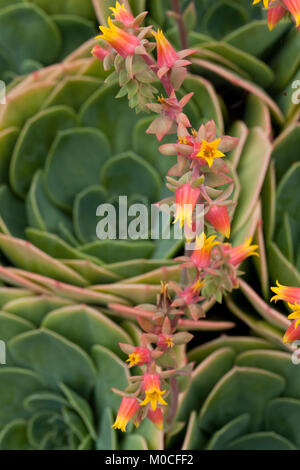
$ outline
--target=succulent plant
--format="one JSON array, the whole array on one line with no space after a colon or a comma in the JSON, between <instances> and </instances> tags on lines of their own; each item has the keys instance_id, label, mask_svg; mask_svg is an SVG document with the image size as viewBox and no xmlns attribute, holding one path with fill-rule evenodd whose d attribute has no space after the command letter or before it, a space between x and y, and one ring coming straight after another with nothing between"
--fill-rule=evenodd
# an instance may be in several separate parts
<instances>
[{"instance_id":1,"label":"succulent plant","mask_svg":"<svg viewBox=\"0 0 300 470\"><path fill-rule=\"evenodd\" d=\"M7 83L19 75L24 75L61 60L81 44L93 36L96 30L96 18L91 0L73 0L66 2L55 0L48 2L44 0L0 0L0 26L1 30L0 49L0 79Z\"/></svg>"},{"instance_id":2,"label":"succulent plant","mask_svg":"<svg viewBox=\"0 0 300 470\"><path fill-rule=\"evenodd\" d=\"M153 203L166 195L162 180L174 160L158 153L155 137L144 134L154 116L144 117L129 110L126 99L114 100L119 88L115 82L104 85L106 74L97 60L89 55L95 40L89 41L64 58L80 42L93 35L94 12L84 20L75 0L68 11L61 10L60 2L53 2L53 11L44 1L18 2L12 7L0 0L0 22L4 12L24 8L43 18L52 32L59 27L65 44L48 58L32 56L33 46L11 68L4 62L0 69L4 81L16 73L21 74L62 59L60 64L50 66L12 83L5 106L0 106L0 248L1 254L0 321L1 339L7 342L7 367L1 368L0 386L5 406L0 405L0 448L96 448L153 449L162 447L162 437L151 424L120 440L110 426L120 400L110 394L110 387L123 388L128 374L119 359L118 341L135 344L139 331L133 323L121 321L130 318L131 305L154 302L162 280L178 280L181 271L171 258L181 250L181 242L169 240L146 241L98 240L96 208L102 201L117 204L119 194L127 195L129 202ZM270 278L299 286L298 224L296 192L299 168L296 160L300 137L299 120L300 106L292 102L292 83L300 77L300 35L284 21L270 34L263 11L246 0L196 1L197 23L190 2L182 2L191 46L199 49L184 85L184 92L194 91L195 95L186 108L194 127L213 118L220 134L225 130L241 139L228 158L236 189L234 196L237 206L233 215L231 242L235 245L252 235L260 246L260 259L244 264L246 275L239 292L226 299L227 308L215 306L211 311L213 319L203 320L201 330L224 330L239 325L245 331L266 339L223 337L189 352L189 358L198 363L188 388L182 395L177 425L167 441L169 446L191 449L298 448L296 423L298 418L299 380L290 359L290 347L281 345L281 337L289 322L285 315L268 306ZM147 4L150 22L169 28L168 36L175 45L180 43L173 17L165 20L171 2L129 1L137 15ZM94 2L98 15L103 21L114 2ZM83 33L74 43L74 24ZM188 423L184 437L182 421ZM67 16L81 14L81 19ZM235 395L226 394L233 388Z\"/></svg>"},{"instance_id":3,"label":"succulent plant","mask_svg":"<svg viewBox=\"0 0 300 470\"><path fill-rule=\"evenodd\" d=\"M179 421L189 421L184 431L178 427L176 435L169 436L169 445L178 446L180 441L184 437L182 449L189 450L201 449L214 450L290 450L299 449L300 445L298 433L298 427L300 407L299 374L295 373L295 367L289 354L274 348L272 343L262 339L250 337L229 337L224 335L215 340L197 347L189 352L189 359L196 362L197 366L194 370L191 382L182 397L177 417Z\"/></svg>"},{"instance_id":4,"label":"succulent plant","mask_svg":"<svg viewBox=\"0 0 300 470\"><path fill-rule=\"evenodd\" d=\"M111 386L123 387L127 383L128 371L121 360L123 354L118 347L118 342L126 341L133 345L136 328L128 322L123 323L123 328L110 320L97 309L52 296L32 296L29 290L1 288L0 294L1 314L0 312L1 337L7 344L7 366L1 366L0 373L1 402L0 413L0 449L7 449L117 449L151 449L162 448L162 435L151 422L144 423L138 431L121 439L111 427L113 416L119 405L120 397L111 395Z\"/></svg>"}]
</instances>

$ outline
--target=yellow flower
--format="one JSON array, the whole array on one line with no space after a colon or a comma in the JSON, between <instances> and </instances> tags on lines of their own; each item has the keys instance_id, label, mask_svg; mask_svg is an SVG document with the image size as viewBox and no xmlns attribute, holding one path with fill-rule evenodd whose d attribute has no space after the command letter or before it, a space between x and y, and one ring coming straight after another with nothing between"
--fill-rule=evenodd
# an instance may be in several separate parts
<instances>
[{"instance_id":1,"label":"yellow flower","mask_svg":"<svg viewBox=\"0 0 300 470\"><path fill-rule=\"evenodd\" d=\"M204 268L210 265L210 261L211 251L214 246L219 244L219 241L215 240L216 236L214 235L207 237L203 231L200 237L196 237L196 247L191 257L191 261L199 268Z\"/></svg>"},{"instance_id":2,"label":"yellow flower","mask_svg":"<svg viewBox=\"0 0 300 470\"><path fill-rule=\"evenodd\" d=\"M204 159L207 163L209 167L211 167L215 159L223 157L225 157L225 154L218 150L218 148L221 140L220 138L210 142L208 142L203 139L200 151L196 154L196 157Z\"/></svg>"},{"instance_id":3,"label":"yellow flower","mask_svg":"<svg viewBox=\"0 0 300 470\"><path fill-rule=\"evenodd\" d=\"M124 23L127 26L131 24L134 20L134 18L131 14L131 13L126 10L124 3L122 4L121 4L117 1L115 7L110 7L111 12L112 11L115 18L117 20Z\"/></svg>"},{"instance_id":4,"label":"yellow flower","mask_svg":"<svg viewBox=\"0 0 300 470\"><path fill-rule=\"evenodd\" d=\"M300 306L296 301L294 304L288 303L289 307L294 311L288 316L288 318L294 320L298 320L294 323L294 327L297 328L300 323Z\"/></svg>"},{"instance_id":5,"label":"yellow flower","mask_svg":"<svg viewBox=\"0 0 300 470\"><path fill-rule=\"evenodd\" d=\"M263 0L264 7L267 9L269 5L269 1L271 0ZM260 3L261 0L253 0L253 5L255 5L259 3Z\"/></svg>"},{"instance_id":6,"label":"yellow flower","mask_svg":"<svg viewBox=\"0 0 300 470\"><path fill-rule=\"evenodd\" d=\"M137 399L135 398L130 398L124 397L122 400L117 416L117 417L112 427L115 429L119 429L123 432L127 431L126 430L126 427L129 421L132 419L139 409L139 405Z\"/></svg>"},{"instance_id":7,"label":"yellow flower","mask_svg":"<svg viewBox=\"0 0 300 470\"><path fill-rule=\"evenodd\" d=\"M164 405L168 405L161 396L167 392L165 390L161 391L160 388L160 380L158 374L144 374L144 383L145 397L144 401L139 406L145 406L150 403L152 410L155 411L157 407L157 403Z\"/></svg>"}]
</instances>

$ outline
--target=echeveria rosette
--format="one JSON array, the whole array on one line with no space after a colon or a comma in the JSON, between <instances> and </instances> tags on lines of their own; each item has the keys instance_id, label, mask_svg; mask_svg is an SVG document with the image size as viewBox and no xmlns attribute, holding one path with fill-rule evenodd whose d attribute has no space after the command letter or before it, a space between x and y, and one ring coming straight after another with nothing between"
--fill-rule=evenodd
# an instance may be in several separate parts
<instances>
[{"instance_id":1,"label":"echeveria rosette","mask_svg":"<svg viewBox=\"0 0 300 470\"><path fill-rule=\"evenodd\" d=\"M300 448L298 425L300 413L300 376L297 372L297 366L291 360L291 354L274 348L272 343L262 339L251 337L233 337L223 336L218 339L202 345L189 352L188 357L190 361L196 361L196 366L188 389L181 395L179 409L176 419L183 425L177 427L177 435L170 435L169 442L170 448L181 446L185 450L294 450Z\"/></svg>"},{"instance_id":2,"label":"echeveria rosette","mask_svg":"<svg viewBox=\"0 0 300 470\"><path fill-rule=\"evenodd\" d=\"M96 17L91 0L73 0L66 2L55 0L48 2L41 0L20 1L15 0L5 1L0 2L0 27L1 31L0 46L0 77L7 85L13 79L39 69L43 67L60 61L75 49L94 35L96 31Z\"/></svg>"},{"instance_id":3,"label":"echeveria rosette","mask_svg":"<svg viewBox=\"0 0 300 470\"><path fill-rule=\"evenodd\" d=\"M1 328L1 338L6 342L7 366L2 365L0 371L0 385L2 398L0 408L0 449L5 450L22 450L26 449L41 450L80 450L156 449L161 447L161 436L159 430L150 421L141 426L138 432L133 433L129 439L118 434L111 428L121 401L120 397L111 395L111 386L123 387L127 382L129 373L122 361L125 356L118 347L118 342L134 343L135 327L128 322L121 327L112 322L100 310L81 305L52 296L32 296L30 292L19 289L10 290L1 288L0 292L1 312L0 318Z\"/></svg>"}]
</instances>

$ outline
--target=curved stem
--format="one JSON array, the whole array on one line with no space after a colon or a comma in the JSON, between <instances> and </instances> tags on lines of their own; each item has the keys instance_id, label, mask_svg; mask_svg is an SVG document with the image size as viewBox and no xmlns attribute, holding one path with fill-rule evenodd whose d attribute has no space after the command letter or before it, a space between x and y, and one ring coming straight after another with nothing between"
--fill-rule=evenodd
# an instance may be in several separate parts
<instances>
[{"instance_id":1,"label":"curved stem","mask_svg":"<svg viewBox=\"0 0 300 470\"><path fill-rule=\"evenodd\" d=\"M187 49L188 45L187 33L183 18L182 12L180 4L180 0L172 0L172 8L176 15L178 26L180 38L182 49Z\"/></svg>"}]
</instances>

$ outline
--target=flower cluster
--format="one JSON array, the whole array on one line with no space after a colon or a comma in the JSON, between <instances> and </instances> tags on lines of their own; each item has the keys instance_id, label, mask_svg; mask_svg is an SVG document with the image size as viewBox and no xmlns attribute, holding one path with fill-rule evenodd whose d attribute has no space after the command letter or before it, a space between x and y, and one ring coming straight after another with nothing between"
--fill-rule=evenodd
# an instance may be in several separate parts
<instances>
[{"instance_id":1,"label":"flower cluster","mask_svg":"<svg viewBox=\"0 0 300 470\"><path fill-rule=\"evenodd\" d=\"M271 289L276 295L272 297L271 301L275 301L282 300L288 303L289 308L293 311L288 318L293 320L286 332L283 339L284 343L292 342L300 339L300 287L292 287L281 285L277 280L277 287L271 287Z\"/></svg>"},{"instance_id":2,"label":"flower cluster","mask_svg":"<svg viewBox=\"0 0 300 470\"><path fill-rule=\"evenodd\" d=\"M103 61L105 70L114 65L114 72L108 77L108 81L118 78L121 89L117 97L128 95L129 106L137 110L152 111L158 115L145 132L156 135L159 142L168 134L175 134L174 143L160 145L161 154L174 156L177 160L166 177L171 196L157 204L162 210L174 207L174 225L184 232L188 247L184 256L177 259L182 269L180 282L169 282L169 286L163 285L157 306L143 306L134 310L134 315L144 332L139 347L121 344L121 348L128 356L128 367L141 367L144 374L131 377L129 387L125 392L117 391L123 398L114 427L124 431L130 419L138 426L143 419L148 418L161 428L164 419L170 427L176 413L178 393L178 375L190 375L193 366L179 364L174 349L179 345L184 345L193 337L187 332L176 333L181 316L187 315L195 322L204 315L203 303L208 300L221 301L224 293L238 287L238 269L243 260L256 253L257 245L251 245L251 238L241 245L233 247L223 239L230 237L231 216L235 206L232 196L234 187L230 169L226 162L226 153L234 149L238 142L238 138L218 135L216 124L212 121L202 124L198 130L193 129L188 117L183 110L194 94L188 93L179 100L176 94L185 79L189 62L186 57L194 53L190 48L177 53L162 31L154 31L152 26L144 28L141 24L147 13L143 13L135 18L118 2L113 9L114 20L108 19L108 27L101 27L100 43L93 50L93 54ZM169 297L168 288L173 292L173 298ZM159 96L158 87L164 91Z\"/></svg>"},{"instance_id":3,"label":"flower cluster","mask_svg":"<svg viewBox=\"0 0 300 470\"><path fill-rule=\"evenodd\" d=\"M296 24L296 27L300 29L300 0L263 0L264 7L268 10L268 24L270 31L274 28L284 16L291 16ZM261 2L261 0L253 0L253 4L255 5Z\"/></svg>"},{"instance_id":4,"label":"flower cluster","mask_svg":"<svg viewBox=\"0 0 300 470\"><path fill-rule=\"evenodd\" d=\"M163 426L164 416L169 425L171 425L176 407L174 403L168 407L170 393L173 401L177 386L177 376L182 375L189 375L192 367L188 366L180 367L174 350L175 346L185 345L192 339L192 335L186 332L176 332L178 320L183 313L180 309L173 307L171 298L169 297L167 285L162 284L161 293L158 299L157 306L142 306L135 309L137 321L144 332L141 337L140 346L136 347L128 344L120 344L122 351L128 355L128 367L140 366L144 375L131 376L129 388L123 392L117 390L113 390L123 397L113 428L125 431L127 424L131 419L137 428L143 419L148 418L161 430Z\"/></svg>"}]
</instances>

